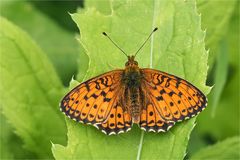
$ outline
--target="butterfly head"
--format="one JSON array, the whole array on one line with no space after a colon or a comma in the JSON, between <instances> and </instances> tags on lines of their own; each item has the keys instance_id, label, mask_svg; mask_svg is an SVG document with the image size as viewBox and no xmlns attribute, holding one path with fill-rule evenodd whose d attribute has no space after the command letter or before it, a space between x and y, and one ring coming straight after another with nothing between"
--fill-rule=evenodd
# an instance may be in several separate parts
<instances>
[{"instance_id":1,"label":"butterfly head","mask_svg":"<svg viewBox=\"0 0 240 160\"><path fill-rule=\"evenodd\" d=\"M128 61L125 63L125 67L135 68L136 66L138 69L138 63L139 62L135 61L135 56L128 56Z\"/></svg>"}]
</instances>

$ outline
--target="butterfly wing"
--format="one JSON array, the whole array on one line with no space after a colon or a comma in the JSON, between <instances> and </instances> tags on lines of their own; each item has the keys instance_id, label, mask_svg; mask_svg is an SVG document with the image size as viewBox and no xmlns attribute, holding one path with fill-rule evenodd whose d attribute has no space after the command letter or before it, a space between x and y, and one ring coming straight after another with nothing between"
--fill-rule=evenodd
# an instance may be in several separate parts
<instances>
[{"instance_id":1,"label":"butterfly wing","mask_svg":"<svg viewBox=\"0 0 240 160\"><path fill-rule=\"evenodd\" d=\"M140 115L140 120L139 124L141 128L142 129L146 131L160 132L160 131L164 132L166 131L174 125L174 122L170 121L165 121L161 115L156 111L156 107L152 103L148 103L146 106L146 109L142 110L141 117Z\"/></svg>"},{"instance_id":2,"label":"butterfly wing","mask_svg":"<svg viewBox=\"0 0 240 160\"><path fill-rule=\"evenodd\" d=\"M145 94L149 102L144 110L141 115L140 126L144 129L150 131L154 131L158 132L162 131L166 131L173 126L176 122L193 117L202 111L206 107L207 103L207 99L203 93L197 88L187 81L172 75L157 70L149 69L141 69L143 76L142 87Z\"/></svg>"},{"instance_id":3,"label":"butterfly wing","mask_svg":"<svg viewBox=\"0 0 240 160\"><path fill-rule=\"evenodd\" d=\"M104 122L100 124L97 124L97 128L98 128L103 132L106 134L110 135L113 134L117 134L129 131L131 128L132 124L132 120L130 114L124 110L124 108L120 103L116 103L116 104L112 109L107 120Z\"/></svg>"},{"instance_id":4,"label":"butterfly wing","mask_svg":"<svg viewBox=\"0 0 240 160\"><path fill-rule=\"evenodd\" d=\"M82 83L68 93L62 100L60 106L61 110L70 118L76 121L79 121L88 124L92 124L97 127L96 123L97 124L103 123L109 116L110 113L113 112L113 108L116 104L121 88L121 77L124 70L114 70L101 75Z\"/></svg>"}]
</instances>

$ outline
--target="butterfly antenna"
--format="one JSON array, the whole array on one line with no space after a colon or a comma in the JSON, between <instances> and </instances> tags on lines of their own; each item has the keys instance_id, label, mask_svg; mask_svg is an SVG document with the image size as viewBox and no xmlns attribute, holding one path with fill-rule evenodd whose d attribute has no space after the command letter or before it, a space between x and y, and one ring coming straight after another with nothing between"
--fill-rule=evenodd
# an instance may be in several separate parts
<instances>
[{"instance_id":1,"label":"butterfly antenna","mask_svg":"<svg viewBox=\"0 0 240 160\"><path fill-rule=\"evenodd\" d=\"M135 58L137 54L143 47L152 35L154 32L158 30L157 26L156 28L154 28L148 37L141 46L136 52L134 56Z\"/></svg>"},{"instance_id":2,"label":"butterfly antenna","mask_svg":"<svg viewBox=\"0 0 240 160\"><path fill-rule=\"evenodd\" d=\"M128 56L116 43L108 36L106 32L102 32L102 34L108 38L118 49L128 57Z\"/></svg>"}]
</instances>

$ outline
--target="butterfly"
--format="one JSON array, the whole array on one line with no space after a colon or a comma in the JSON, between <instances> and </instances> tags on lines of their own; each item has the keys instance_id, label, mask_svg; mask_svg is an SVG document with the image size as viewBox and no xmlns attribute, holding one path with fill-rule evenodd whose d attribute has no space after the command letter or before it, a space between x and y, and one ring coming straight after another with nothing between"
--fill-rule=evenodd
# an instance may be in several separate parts
<instances>
[{"instance_id":1,"label":"butterfly","mask_svg":"<svg viewBox=\"0 0 240 160\"><path fill-rule=\"evenodd\" d=\"M104 31L103 34L109 38L117 48L118 48L129 58L125 64L125 69L114 70L100 75L84 82L80 84L69 92L62 100L60 104L61 111L65 113L66 116L76 121L92 125L99 129L107 135L123 133L129 131L134 123L139 125L140 128L146 131L161 132L166 132L176 123L195 116L207 107L207 98L200 90L190 83L183 79L178 77L158 70L147 68L140 68L135 58L138 52L157 29L155 28L134 56L128 56Z\"/></svg>"}]
</instances>

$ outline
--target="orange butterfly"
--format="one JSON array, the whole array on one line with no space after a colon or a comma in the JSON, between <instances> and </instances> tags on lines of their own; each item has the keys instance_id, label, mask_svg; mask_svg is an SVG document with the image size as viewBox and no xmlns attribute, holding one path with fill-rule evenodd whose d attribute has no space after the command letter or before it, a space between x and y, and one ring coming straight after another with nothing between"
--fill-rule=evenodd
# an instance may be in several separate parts
<instances>
[{"instance_id":1,"label":"orange butterfly","mask_svg":"<svg viewBox=\"0 0 240 160\"><path fill-rule=\"evenodd\" d=\"M207 100L204 94L197 88L187 81L173 75L153 69L143 68L145 69L139 68L138 63L134 59L139 50L143 47L146 42L157 29L155 28L134 56L127 56L123 50L117 46L115 42L111 40L105 32L102 33L109 38L113 43L117 47L129 58L125 65L125 69L111 71L98 76L82 83L68 93L62 100L60 106L61 110L70 118L76 121L82 122L86 124L92 124L106 134L110 135L129 131L134 123L138 124L140 128L146 131L160 132L164 132L168 130L177 122L193 117L202 111L207 106Z\"/></svg>"}]
</instances>

